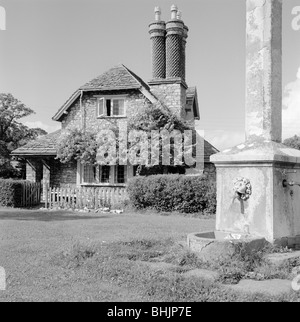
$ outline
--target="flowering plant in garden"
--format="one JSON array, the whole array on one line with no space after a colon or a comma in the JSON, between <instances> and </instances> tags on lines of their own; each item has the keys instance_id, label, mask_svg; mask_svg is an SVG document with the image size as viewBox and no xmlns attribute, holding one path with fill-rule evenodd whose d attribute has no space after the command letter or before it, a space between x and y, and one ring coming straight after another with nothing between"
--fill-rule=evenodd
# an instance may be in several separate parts
<instances>
[{"instance_id":1,"label":"flowering plant in garden","mask_svg":"<svg viewBox=\"0 0 300 322\"><path fill-rule=\"evenodd\" d=\"M91 132L85 132L81 130L77 129L73 129L62 136L60 139L58 147L57 157L62 163L66 163L73 160L79 160L83 164L90 164L92 165L96 163L96 153L98 145L96 139L96 134Z\"/></svg>"},{"instance_id":2,"label":"flowering plant in garden","mask_svg":"<svg viewBox=\"0 0 300 322\"><path fill-rule=\"evenodd\" d=\"M189 124L171 113L167 108L151 104L143 107L135 114L129 117L126 123L117 125L113 124L107 128L97 132L93 132L76 129L71 130L66 134L61 137L58 148L58 157L62 163L66 163L72 160L79 160L82 164L101 165L127 164L127 158L133 164L141 165L148 168L159 167L166 165L177 166L184 166L183 157L186 157L188 151L192 157L195 144L195 133L189 125ZM190 136L182 136L185 131L191 132Z\"/></svg>"}]
</instances>

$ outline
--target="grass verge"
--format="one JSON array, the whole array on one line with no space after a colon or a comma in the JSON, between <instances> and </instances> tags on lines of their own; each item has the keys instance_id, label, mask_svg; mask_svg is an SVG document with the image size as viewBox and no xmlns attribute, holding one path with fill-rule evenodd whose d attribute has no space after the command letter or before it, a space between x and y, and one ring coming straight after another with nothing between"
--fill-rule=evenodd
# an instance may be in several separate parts
<instances>
[{"instance_id":1,"label":"grass verge","mask_svg":"<svg viewBox=\"0 0 300 322\"><path fill-rule=\"evenodd\" d=\"M285 270L268 270L263 260L263 253L250 255L246 259L242 248L240 253L229 261L210 264L201 262L195 255L189 252L171 239L162 240L146 239L137 239L132 241L95 244L91 245L76 244L67 251L58 253L51 260L52 264L68 269L75 270L76 274L84 280L96 279L115 284L119 286L129 288L140 295L144 299L151 301L178 302L185 301L208 302L251 302L256 301L260 302L279 301L298 301L299 297L296 293L279 297L266 296L261 294L249 295L242 295L225 288L222 283L234 283L251 273L264 275L264 279L271 278L285 278L290 272L291 267L286 267ZM182 273L195 268L212 268L218 270L221 276L219 282L214 282L192 277L186 278ZM172 268L165 267L153 269L148 265L152 262L162 262L172 264Z\"/></svg>"}]
</instances>

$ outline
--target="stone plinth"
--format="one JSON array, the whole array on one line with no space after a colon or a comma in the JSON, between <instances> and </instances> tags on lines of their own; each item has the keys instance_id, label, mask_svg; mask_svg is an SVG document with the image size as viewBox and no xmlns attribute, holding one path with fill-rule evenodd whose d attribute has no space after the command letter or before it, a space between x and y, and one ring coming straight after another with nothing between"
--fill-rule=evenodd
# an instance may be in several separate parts
<instances>
[{"instance_id":1,"label":"stone plinth","mask_svg":"<svg viewBox=\"0 0 300 322\"><path fill-rule=\"evenodd\" d=\"M253 237L263 237L272 242L288 236L295 236L300 234L300 187L296 186L290 187L283 187L283 181L300 181L300 151L286 147L285 145L269 141L262 141L256 140L245 143L233 148L212 156L211 161L216 165L217 173L217 207L216 230L222 232L228 232L236 234L247 234ZM234 186L234 182L236 178L245 178L249 180L252 188L252 192L248 200L242 200L236 197Z\"/></svg>"}]
</instances>

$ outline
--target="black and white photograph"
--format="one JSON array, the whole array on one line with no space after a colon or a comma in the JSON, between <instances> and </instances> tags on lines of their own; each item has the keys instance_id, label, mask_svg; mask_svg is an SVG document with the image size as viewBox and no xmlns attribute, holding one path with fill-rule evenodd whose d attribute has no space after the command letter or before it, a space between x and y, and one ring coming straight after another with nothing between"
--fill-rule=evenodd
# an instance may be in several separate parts
<instances>
[{"instance_id":1,"label":"black and white photograph","mask_svg":"<svg viewBox=\"0 0 300 322\"><path fill-rule=\"evenodd\" d=\"M0 0L0 302L98 302L100 320L183 320L199 316L202 302L300 302L300 0Z\"/></svg>"}]
</instances>

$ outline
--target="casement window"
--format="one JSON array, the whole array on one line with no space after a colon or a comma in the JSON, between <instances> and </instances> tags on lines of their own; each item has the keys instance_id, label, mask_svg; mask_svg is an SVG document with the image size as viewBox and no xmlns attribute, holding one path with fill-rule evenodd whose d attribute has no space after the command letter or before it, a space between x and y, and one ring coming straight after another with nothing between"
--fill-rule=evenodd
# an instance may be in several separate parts
<instances>
[{"instance_id":1,"label":"casement window","mask_svg":"<svg viewBox=\"0 0 300 322\"><path fill-rule=\"evenodd\" d=\"M126 115L125 102L125 98L123 97L102 97L98 99L97 116L100 117L125 117Z\"/></svg>"},{"instance_id":2,"label":"casement window","mask_svg":"<svg viewBox=\"0 0 300 322\"><path fill-rule=\"evenodd\" d=\"M90 165L86 165L84 166L83 167L83 178L82 178L84 183L95 183L96 181L96 167Z\"/></svg>"},{"instance_id":3,"label":"casement window","mask_svg":"<svg viewBox=\"0 0 300 322\"><path fill-rule=\"evenodd\" d=\"M115 166L115 183L121 184L125 184L126 183L127 171L127 167L123 165L117 165L119 166Z\"/></svg>"},{"instance_id":4,"label":"casement window","mask_svg":"<svg viewBox=\"0 0 300 322\"><path fill-rule=\"evenodd\" d=\"M100 166L98 167L99 171L99 182L102 183L109 183L110 181L110 173L111 167L109 166Z\"/></svg>"},{"instance_id":5,"label":"casement window","mask_svg":"<svg viewBox=\"0 0 300 322\"><path fill-rule=\"evenodd\" d=\"M100 184L98 185L105 184L103 185L116 184L125 184L127 181L127 166L123 166L119 165L117 166L99 166L83 165L82 176L82 184L91 184L95 185Z\"/></svg>"}]
</instances>

